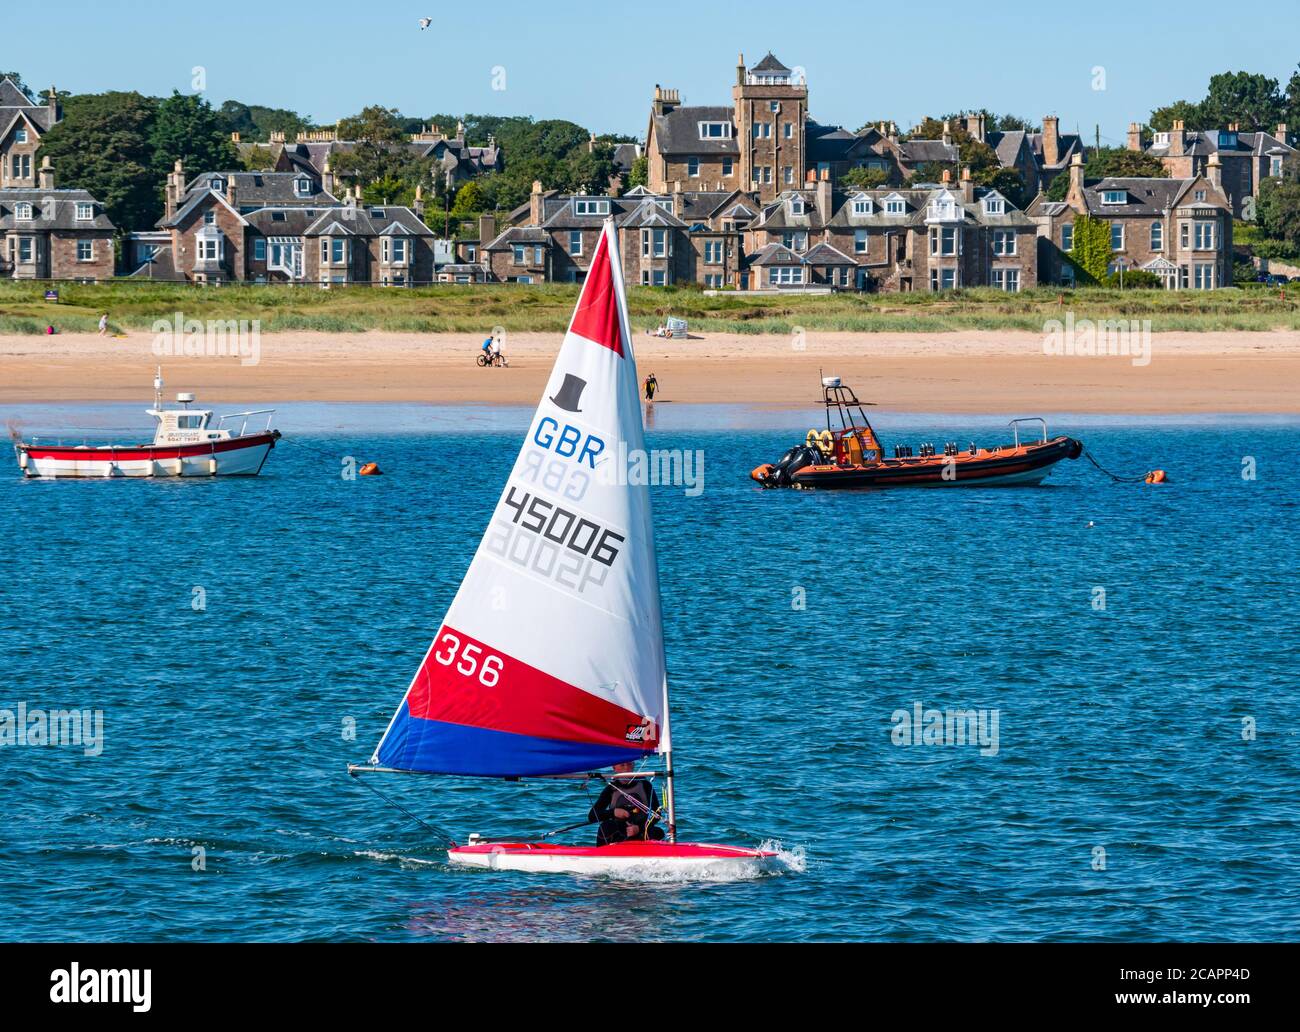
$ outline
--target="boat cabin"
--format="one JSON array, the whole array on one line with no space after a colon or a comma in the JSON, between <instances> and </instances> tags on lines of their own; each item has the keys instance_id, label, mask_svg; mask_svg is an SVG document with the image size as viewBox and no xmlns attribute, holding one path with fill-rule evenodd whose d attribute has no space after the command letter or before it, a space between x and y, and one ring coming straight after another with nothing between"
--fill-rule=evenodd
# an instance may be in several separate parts
<instances>
[{"instance_id":1,"label":"boat cabin","mask_svg":"<svg viewBox=\"0 0 1300 1032\"><path fill-rule=\"evenodd\" d=\"M184 407L179 409L164 409L158 406L146 411L158 421L154 441L154 445L178 445L230 439L230 431L224 428L210 429L212 411L189 408L196 398L192 393L179 393L176 400Z\"/></svg>"}]
</instances>

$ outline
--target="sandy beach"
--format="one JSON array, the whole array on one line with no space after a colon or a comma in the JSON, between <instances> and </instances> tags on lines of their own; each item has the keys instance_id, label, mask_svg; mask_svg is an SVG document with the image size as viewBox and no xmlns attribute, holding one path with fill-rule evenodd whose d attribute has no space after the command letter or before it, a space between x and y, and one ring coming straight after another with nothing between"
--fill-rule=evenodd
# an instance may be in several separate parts
<instances>
[{"instance_id":1,"label":"sandy beach","mask_svg":"<svg viewBox=\"0 0 1300 1032\"><path fill-rule=\"evenodd\" d=\"M1044 336L1031 333L973 332L864 334L810 332L803 338L713 333L675 342L642 335L634 341L641 375L654 371L660 383L660 401L802 407L817 398L818 371L841 376L862 395L892 410L967 413L1300 413L1300 333L1292 331L1152 334L1150 362L1136 365L1133 357L1044 354ZM415 335L378 332L355 334L285 333L260 335L258 362L244 365L237 357L158 357L152 333L134 332L121 340L90 335L0 336L0 403L148 399L154 364L163 363L168 392L191 389L205 402L359 401L536 403L562 336L548 333L511 334L505 341L508 369L481 369L474 364L480 338L472 334Z\"/></svg>"}]
</instances>

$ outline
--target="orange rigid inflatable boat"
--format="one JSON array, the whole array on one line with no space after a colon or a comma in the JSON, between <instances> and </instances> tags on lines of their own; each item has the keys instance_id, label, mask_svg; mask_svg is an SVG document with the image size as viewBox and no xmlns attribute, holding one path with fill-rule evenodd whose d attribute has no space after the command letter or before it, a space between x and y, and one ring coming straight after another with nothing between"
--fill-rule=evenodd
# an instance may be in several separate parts
<instances>
[{"instance_id":1,"label":"orange rigid inflatable boat","mask_svg":"<svg viewBox=\"0 0 1300 1032\"><path fill-rule=\"evenodd\" d=\"M916 452L909 446L895 446L893 457L887 457L855 393L837 377L825 377L822 382L827 419L826 430L810 430L804 441L791 449L775 463L764 463L751 472L752 479L765 487L789 487L799 489L854 488L906 486L1018 486L1039 484L1060 459L1077 459L1083 450L1082 442L1064 435L1048 439L1046 421L1037 417L1012 420L1013 442L992 447L977 447L973 442L963 449L955 441L944 444L941 450L933 444L922 444ZM1021 425L1037 423L1042 435L1033 441L1021 441Z\"/></svg>"}]
</instances>

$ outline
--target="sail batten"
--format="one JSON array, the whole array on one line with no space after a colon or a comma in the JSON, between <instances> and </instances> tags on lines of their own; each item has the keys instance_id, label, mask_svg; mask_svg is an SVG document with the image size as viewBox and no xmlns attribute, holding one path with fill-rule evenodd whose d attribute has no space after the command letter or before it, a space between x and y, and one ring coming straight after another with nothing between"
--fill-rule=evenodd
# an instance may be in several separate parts
<instances>
[{"instance_id":1,"label":"sail batten","mask_svg":"<svg viewBox=\"0 0 1300 1032\"><path fill-rule=\"evenodd\" d=\"M630 481L613 466L645 450L637 378L614 225L606 222L572 320L524 442L474 558L428 652L372 758L373 764L398 770L489 776L521 776L585 771L667 750L667 697L660 599L648 486Z\"/></svg>"}]
</instances>

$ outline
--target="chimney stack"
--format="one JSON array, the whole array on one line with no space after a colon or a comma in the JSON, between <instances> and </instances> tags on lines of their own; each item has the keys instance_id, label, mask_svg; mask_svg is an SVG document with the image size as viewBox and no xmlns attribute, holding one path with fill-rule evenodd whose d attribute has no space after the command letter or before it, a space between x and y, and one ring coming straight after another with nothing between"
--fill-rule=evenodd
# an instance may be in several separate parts
<instances>
[{"instance_id":1,"label":"chimney stack","mask_svg":"<svg viewBox=\"0 0 1300 1032\"><path fill-rule=\"evenodd\" d=\"M236 131L232 131L230 135L231 135L231 142L237 146L241 141L241 136L240 132Z\"/></svg>"},{"instance_id":2,"label":"chimney stack","mask_svg":"<svg viewBox=\"0 0 1300 1032\"><path fill-rule=\"evenodd\" d=\"M986 116L981 112L974 114L969 114L965 116L965 124L967 133L974 139L981 143L986 142Z\"/></svg>"},{"instance_id":3,"label":"chimney stack","mask_svg":"<svg viewBox=\"0 0 1300 1032\"><path fill-rule=\"evenodd\" d=\"M1076 151L1072 157L1069 169L1069 188L1066 201L1077 211L1085 211L1083 191L1084 183L1084 167L1082 154Z\"/></svg>"},{"instance_id":4,"label":"chimney stack","mask_svg":"<svg viewBox=\"0 0 1300 1032\"><path fill-rule=\"evenodd\" d=\"M829 169L821 169L819 177L816 182L815 193L815 200L821 225L825 226L833 214L832 207L832 186Z\"/></svg>"},{"instance_id":5,"label":"chimney stack","mask_svg":"<svg viewBox=\"0 0 1300 1032\"><path fill-rule=\"evenodd\" d=\"M52 122L57 122L61 120L61 111L55 86L51 84L47 97L47 107L50 113Z\"/></svg>"},{"instance_id":6,"label":"chimney stack","mask_svg":"<svg viewBox=\"0 0 1300 1032\"><path fill-rule=\"evenodd\" d=\"M486 212L479 216L479 251L483 254L483 249L497 237L495 214Z\"/></svg>"},{"instance_id":7,"label":"chimney stack","mask_svg":"<svg viewBox=\"0 0 1300 1032\"><path fill-rule=\"evenodd\" d=\"M946 118L943 122L942 141L945 145L952 145L952 137L950 123Z\"/></svg>"},{"instance_id":8,"label":"chimney stack","mask_svg":"<svg viewBox=\"0 0 1300 1032\"><path fill-rule=\"evenodd\" d=\"M1186 148L1186 134L1184 121L1180 119L1173 121L1171 130L1169 135L1170 139L1169 156L1183 156Z\"/></svg>"},{"instance_id":9,"label":"chimney stack","mask_svg":"<svg viewBox=\"0 0 1300 1032\"><path fill-rule=\"evenodd\" d=\"M951 171L946 168L942 170L941 177L941 184L945 187L951 186L952 178Z\"/></svg>"},{"instance_id":10,"label":"chimney stack","mask_svg":"<svg viewBox=\"0 0 1300 1032\"><path fill-rule=\"evenodd\" d=\"M52 191L55 189L54 182L54 172L50 162L50 158L46 154L42 159L38 175L38 181L39 189L43 191Z\"/></svg>"},{"instance_id":11,"label":"chimney stack","mask_svg":"<svg viewBox=\"0 0 1300 1032\"><path fill-rule=\"evenodd\" d=\"M1207 177L1212 186L1218 190L1222 191L1222 168L1220 159L1218 153L1212 153L1209 158L1207 173Z\"/></svg>"},{"instance_id":12,"label":"chimney stack","mask_svg":"<svg viewBox=\"0 0 1300 1032\"><path fill-rule=\"evenodd\" d=\"M963 201L965 203L972 203L974 199L974 185L969 167L962 167L960 175L960 185Z\"/></svg>"},{"instance_id":13,"label":"chimney stack","mask_svg":"<svg viewBox=\"0 0 1300 1032\"><path fill-rule=\"evenodd\" d=\"M1128 127L1127 138L1127 150L1138 152L1142 151L1142 138L1141 125L1136 122L1130 122Z\"/></svg>"},{"instance_id":14,"label":"chimney stack","mask_svg":"<svg viewBox=\"0 0 1300 1032\"><path fill-rule=\"evenodd\" d=\"M1055 116L1044 116L1042 124L1042 157L1044 165L1053 167L1060 163L1059 117Z\"/></svg>"},{"instance_id":15,"label":"chimney stack","mask_svg":"<svg viewBox=\"0 0 1300 1032\"><path fill-rule=\"evenodd\" d=\"M231 207L237 209L237 192L235 174L232 172L227 179L226 199Z\"/></svg>"},{"instance_id":16,"label":"chimney stack","mask_svg":"<svg viewBox=\"0 0 1300 1032\"><path fill-rule=\"evenodd\" d=\"M169 219L174 215L179 205L179 200L183 196L185 187L183 163L181 159L177 159L174 164L174 169L168 176L165 191L165 217Z\"/></svg>"},{"instance_id":17,"label":"chimney stack","mask_svg":"<svg viewBox=\"0 0 1300 1032\"><path fill-rule=\"evenodd\" d=\"M335 191L336 181L329 158L327 156L322 169L322 190L332 195Z\"/></svg>"},{"instance_id":18,"label":"chimney stack","mask_svg":"<svg viewBox=\"0 0 1300 1032\"><path fill-rule=\"evenodd\" d=\"M1288 128L1287 123L1278 123L1275 135L1278 140L1284 144L1289 145L1288 134Z\"/></svg>"},{"instance_id":19,"label":"chimney stack","mask_svg":"<svg viewBox=\"0 0 1300 1032\"><path fill-rule=\"evenodd\" d=\"M543 198L543 188L540 180L534 180L530 195L529 226L540 226L542 222Z\"/></svg>"},{"instance_id":20,"label":"chimney stack","mask_svg":"<svg viewBox=\"0 0 1300 1032\"><path fill-rule=\"evenodd\" d=\"M746 70L742 51L738 55L736 70L736 84L740 86L745 85L746 74Z\"/></svg>"},{"instance_id":21,"label":"chimney stack","mask_svg":"<svg viewBox=\"0 0 1300 1032\"><path fill-rule=\"evenodd\" d=\"M425 209L424 193L422 184L417 184L414 197L413 206L413 210L417 216L423 221Z\"/></svg>"}]
</instances>

